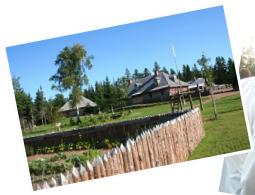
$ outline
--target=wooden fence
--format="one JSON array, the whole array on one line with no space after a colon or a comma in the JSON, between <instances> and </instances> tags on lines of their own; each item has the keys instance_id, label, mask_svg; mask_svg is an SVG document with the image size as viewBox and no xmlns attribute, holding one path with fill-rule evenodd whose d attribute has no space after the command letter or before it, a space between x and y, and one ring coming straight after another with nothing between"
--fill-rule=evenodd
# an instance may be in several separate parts
<instances>
[{"instance_id":1,"label":"wooden fence","mask_svg":"<svg viewBox=\"0 0 255 195\"><path fill-rule=\"evenodd\" d=\"M24 138L24 142L28 156L30 150L42 147L56 146L60 144L67 144L71 143L74 144L80 141L95 142L95 141L102 142L105 138L116 141L121 142L126 142L127 138L131 138L135 137L145 130L175 118L187 112L188 111L184 110L183 111L171 113L167 113L150 116L134 119L132 119L120 122L116 122L105 124L98 125L67 131L60 132L56 132L44 135L26 138Z\"/></svg>"},{"instance_id":2,"label":"wooden fence","mask_svg":"<svg viewBox=\"0 0 255 195\"><path fill-rule=\"evenodd\" d=\"M50 179L41 183L34 183L33 186L34 190L43 189L58 186L89 180L135 171L181 162L186 161L193 150L198 145L205 134L203 126L201 114L199 109L195 108L174 119L168 121L154 127L143 132L134 139L128 139L125 145L115 148L101 156L96 157L95 159L84 164L79 167L74 167L69 171L65 173L61 173L58 177Z\"/></svg>"}]
</instances>

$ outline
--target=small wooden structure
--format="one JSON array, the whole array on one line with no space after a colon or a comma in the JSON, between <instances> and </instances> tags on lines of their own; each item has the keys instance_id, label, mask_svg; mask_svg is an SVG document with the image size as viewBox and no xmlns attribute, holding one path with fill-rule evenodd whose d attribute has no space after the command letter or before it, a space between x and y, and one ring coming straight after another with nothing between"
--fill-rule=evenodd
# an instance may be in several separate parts
<instances>
[{"instance_id":1,"label":"small wooden structure","mask_svg":"<svg viewBox=\"0 0 255 195\"><path fill-rule=\"evenodd\" d=\"M77 105L77 106L79 110L79 114L81 115L85 115L86 113L86 109L90 108L94 109L93 108L97 106L97 104L89 99L82 96L80 101ZM59 112L63 114L64 116L69 117L76 116L77 113L76 108L73 107L71 103L71 100L70 100L64 104L58 111Z\"/></svg>"},{"instance_id":2,"label":"small wooden structure","mask_svg":"<svg viewBox=\"0 0 255 195\"><path fill-rule=\"evenodd\" d=\"M178 111L182 111L185 105L185 102L188 101L190 105L190 108L193 109L193 105L192 94L194 97L194 94L198 94L199 102L201 111L202 109L203 111L203 106L202 102L201 91L199 87L199 85L197 85L197 90L195 91L187 91L183 92L179 89L178 88L178 93L174 95L169 96L169 101L172 113L173 112L176 110Z\"/></svg>"}]
</instances>

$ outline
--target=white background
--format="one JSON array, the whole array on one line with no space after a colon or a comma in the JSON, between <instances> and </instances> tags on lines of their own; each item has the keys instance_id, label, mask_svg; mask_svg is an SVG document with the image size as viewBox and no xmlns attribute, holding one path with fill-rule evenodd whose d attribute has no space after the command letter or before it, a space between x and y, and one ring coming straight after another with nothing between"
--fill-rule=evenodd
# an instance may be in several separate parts
<instances>
[{"instance_id":1,"label":"white background","mask_svg":"<svg viewBox=\"0 0 255 195\"><path fill-rule=\"evenodd\" d=\"M227 18L228 28L234 57L237 67L239 62L243 42L249 38L254 32L252 18L252 1L238 0L217 1L201 0L184 1L180 0L175 1L157 0L138 0L134 1L130 0L123 1L117 0L100 1L98 0L89 1L81 0L57 0L53 1L47 0L40 1L30 0L13 0L5 1L0 0L0 159L0 194L66 194L175 194L190 194L203 195L218 194L223 159L224 155L193 161L127 174L60 187L34 192L32 190L19 122L14 96L11 84L11 78L8 65L5 47L8 46L62 36L127 23L205 8L224 4L225 13ZM40 73L39 66L36 74Z\"/></svg>"}]
</instances>

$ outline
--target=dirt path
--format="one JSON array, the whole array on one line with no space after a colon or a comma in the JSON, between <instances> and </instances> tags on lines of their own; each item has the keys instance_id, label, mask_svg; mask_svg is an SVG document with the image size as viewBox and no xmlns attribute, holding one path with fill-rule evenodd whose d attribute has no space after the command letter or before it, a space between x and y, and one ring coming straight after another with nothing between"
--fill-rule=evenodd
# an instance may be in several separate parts
<instances>
[{"instance_id":1,"label":"dirt path","mask_svg":"<svg viewBox=\"0 0 255 195\"><path fill-rule=\"evenodd\" d=\"M238 91L229 91L231 92L226 92L222 93L214 94L214 98L215 100L220 99L224 97L226 97L238 94L241 92ZM206 96L209 98L205 100L204 99L203 104L210 102L211 100L210 96Z\"/></svg>"},{"instance_id":2,"label":"dirt path","mask_svg":"<svg viewBox=\"0 0 255 195\"><path fill-rule=\"evenodd\" d=\"M53 153L49 154L38 154L30 156L27 157L28 161L34 160L40 158L48 158L52 157L57 153ZM73 155L82 155L83 153L89 151L87 150L75 150L71 151L67 151L63 152L67 157L69 157ZM105 149L98 149L98 151L102 152L100 153L104 153L109 150Z\"/></svg>"}]
</instances>

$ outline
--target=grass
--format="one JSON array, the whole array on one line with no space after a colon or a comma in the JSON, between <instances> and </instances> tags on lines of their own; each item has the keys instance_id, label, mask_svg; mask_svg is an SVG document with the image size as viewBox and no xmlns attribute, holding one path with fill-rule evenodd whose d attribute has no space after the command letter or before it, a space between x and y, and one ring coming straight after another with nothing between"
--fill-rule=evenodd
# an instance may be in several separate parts
<instances>
[{"instance_id":1,"label":"grass","mask_svg":"<svg viewBox=\"0 0 255 195\"><path fill-rule=\"evenodd\" d=\"M208 97L204 97L203 100L207 99L207 103L204 104L204 109L202 113L206 135L205 137L198 146L192 153L188 160L192 160L206 157L238 151L248 149L250 148L242 106L240 97L239 93L234 95L220 98L216 100L216 104L217 108L218 116L217 120L214 119L213 110L211 101L208 101ZM137 108L133 108L132 112L128 111L124 111L125 113L120 117L116 119L110 119L111 113L104 114L110 118L102 122L104 123L127 120L132 118L136 118L145 116L168 112L170 111L170 107L168 103L164 104L161 104L148 107ZM41 133L48 133L52 131L52 125L45 126L39 128L33 132L35 136ZM63 124L68 124L61 130L70 130L70 128L76 128L79 126L68 126L70 119L63 119ZM198 100L194 100L194 105L199 105ZM86 119L86 117L82 117L82 121ZM93 117L100 117L98 114Z\"/></svg>"},{"instance_id":2,"label":"grass","mask_svg":"<svg viewBox=\"0 0 255 195\"><path fill-rule=\"evenodd\" d=\"M126 110L121 112L121 116L117 118L113 118L111 113L105 113L102 115L84 116L81 117L82 124L80 125L70 125L70 119L63 117L60 121L62 125L61 130L62 131L69 131L74 129L77 128L85 127L91 125L102 124L106 123L117 122L133 119L142 117L152 115L160 114L169 112L171 108L170 107L169 103L164 103L162 104L155 105L148 107L143 107L133 108L129 110ZM24 131L23 134L24 137L28 137L42 135L54 132L56 131L56 129L53 124L49 124L45 125L38 126L32 131ZM192 105L197 105L199 104L198 100L194 100ZM189 108L189 103L187 102L185 107ZM203 100L207 100L209 98L207 97L203 97ZM87 123L87 121L91 121L89 120L93 119L92 123Z\"/></svg>"},{"instance_id":3,"label":"grass","mask_svg":"<svg viewBox=\"0 0 255 195\"><path fill-rule=\"evenodd\" d=\"M212 107L210 103L204 105L204 110L202 113L204 122L204 126L206 134L205 138L201 142L197 148L193 151L189 159L192 160L206 157L238 151L248 149L250 148L243 111L241 102L240 95L235 95L233 96L225 97L221 99L216 100L216 104L218 113L218 117L216 121L214 118L213 111Z\"/></svg>"}]
</instances>

